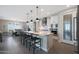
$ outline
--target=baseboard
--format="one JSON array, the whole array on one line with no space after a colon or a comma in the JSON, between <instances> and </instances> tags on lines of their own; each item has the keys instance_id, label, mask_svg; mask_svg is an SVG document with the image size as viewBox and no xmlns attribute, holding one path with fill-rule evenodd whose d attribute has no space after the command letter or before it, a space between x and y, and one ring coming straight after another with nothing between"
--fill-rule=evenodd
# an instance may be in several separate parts
<instances>
[{"instance_id":1,"label":"baseboard","mask_svg":"<svg viewBox=\"0 0 79 59\"><path fill-rule=\"evenodd\" d=\"M40 48L46 52L47 52L49 51L45 48L42 47Z\"/></svg>"}]
</instances>

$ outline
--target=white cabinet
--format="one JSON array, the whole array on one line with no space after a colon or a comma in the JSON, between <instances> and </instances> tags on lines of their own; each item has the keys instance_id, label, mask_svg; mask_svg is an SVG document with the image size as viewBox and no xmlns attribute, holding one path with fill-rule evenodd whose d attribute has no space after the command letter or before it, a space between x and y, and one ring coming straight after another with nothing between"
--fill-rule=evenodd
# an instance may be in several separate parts
<instances>
[{"instance_id":1,"label":"white cabinet","mask_svg":"<svg viewBox=\"0 0 79 59\"><path fill-rule=\"evenodd\" d=\"M44 51L49 52L49 51L53 46L53 34L48 34L50 35L45 35L41 36L40 34L41 40L41 47Z\"/></svg>"}]
</instances>

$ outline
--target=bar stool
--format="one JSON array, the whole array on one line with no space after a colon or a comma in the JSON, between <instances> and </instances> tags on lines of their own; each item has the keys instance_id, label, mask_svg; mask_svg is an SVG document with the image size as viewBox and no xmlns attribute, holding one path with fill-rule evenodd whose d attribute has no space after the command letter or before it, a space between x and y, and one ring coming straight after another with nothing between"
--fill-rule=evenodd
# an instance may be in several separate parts
<instances>
[{"instance_id":1,"label":"bar stool","mask_svg":"<svg viewBox=\"0 0 79 59\"><path fill-rule=\"evenodd\" d=\"M22 40L23 45L27 46L26 47L27 49L28 41L30 39L30 35L27 34L29 33L25 33L21 36L23 37Z\"/></svg>"},{"instance_id":2,"label":"bar stool","mask_svg":"<svg viewBox=\"0 0 79 59\"><path fill-rule=\"evenodd\" d=\"M23 32L22 31L20 36L21 38L21 42L24 46L25 43L23 42L26 40L23 40L27 37L24 36L27 35Z\"/></svg>"},{"instance_id":3,"label":"bar stool","mask_svg":"<svg viewBox=\"0 0 79 59\"><path fill-rule=\"evenodd\" d=\"M25 41L25 45L27 49L30 43L31 36L28 34L26 34L25 38L26 36Z\"/></svg>"},{"instance_id":4,"label":"bar stool","mask_svg":"<svg viewBox=\"0 0 79 59\"><path fill-rule=\"evenodd\" d=\"M29 51L31 47L33 50L33 54L35 54L36 49L39 48L40 48L41 51L41 38L37 37L38 36L31 35L30 44Z\"/></svg>"}]
</instances>

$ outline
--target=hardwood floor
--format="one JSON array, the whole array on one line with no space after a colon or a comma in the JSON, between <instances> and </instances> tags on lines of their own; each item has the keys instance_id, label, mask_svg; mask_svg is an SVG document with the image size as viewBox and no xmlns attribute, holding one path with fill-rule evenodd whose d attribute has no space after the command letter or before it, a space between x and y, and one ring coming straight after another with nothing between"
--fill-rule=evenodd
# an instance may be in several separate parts
<instances>
[{"instance_id":1,"label":"hardwood floor","mask_svg":"<svg viewBox=\"0 0 79 59\"><path fill-rule=\"evenodd\" d=\"M77 47L74 47L74 45L62 42L57 41L59 40L54 39L53 42L53 47L51 48L49 53L58 54L77 54L77 52L75 52L77 49Z\"/></svg>"},{"instance_id":2,"label":"hardwood floor","mask_svg":"<svg viewBox=\"0 0 79 59\"><path fill-rule=\"evenodd\" d=\"M33 53L32 50L30 52L29 49L22 45L20 41L20 38L18 37L7 36L3 36L3 41L4 42L0 43L0 54L32 54ZM42 50L37 49L36 52L36 54L48 54Z\"/></svg>"},{"instance_id":3,"label":"hardwood floor","mask_svg":"<svg viewBox=\"0 0 79 59\"><path fill-rule=\"evenodd\" d=\"M32 48L29 52L29 50L28 48L26 48L23 44L22 46L20 39L22 38L18 37L6 36L3 36L3 41L4 42L0 43L0 54L33 54ZM51 51L47 53L42 50L38 49L36 50L36 54L74 54L74 46L63 43L59 43L57 40L53 40L53 47L49 50Z\"/></svg>"}]
</instances>

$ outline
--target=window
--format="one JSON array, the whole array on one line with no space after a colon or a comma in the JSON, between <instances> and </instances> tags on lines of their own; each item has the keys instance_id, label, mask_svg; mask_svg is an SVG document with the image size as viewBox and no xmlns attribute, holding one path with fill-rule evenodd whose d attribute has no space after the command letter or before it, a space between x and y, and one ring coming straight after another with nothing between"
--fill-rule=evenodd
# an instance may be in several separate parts
<instances>
[{"instance_id":1,"label":"window","mask_svg":"<svg viewBox=\"0 0 79 59\"><path fill-rule=\"evenodd\" d=\"M16 23L12 22L13 23L8 23L8 31L14 31L16 29L22 29L22 27L20 23Z\"/></svg>"},{"instance_id":2,"label":"window","mask_svg":"<svg viewBox=\"0 0 79 59\"><path fill-rule=\"evenodd\" d=\"M14 23L10 23L9 22L8 27L9 32L11 30L15 30L16 25Z\"/></svg>"}]
</instances>

